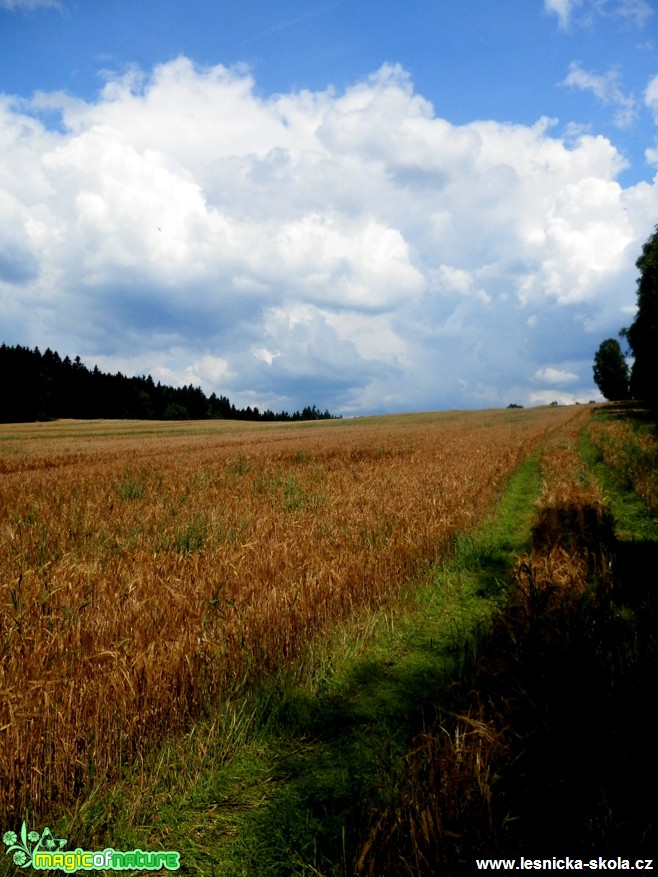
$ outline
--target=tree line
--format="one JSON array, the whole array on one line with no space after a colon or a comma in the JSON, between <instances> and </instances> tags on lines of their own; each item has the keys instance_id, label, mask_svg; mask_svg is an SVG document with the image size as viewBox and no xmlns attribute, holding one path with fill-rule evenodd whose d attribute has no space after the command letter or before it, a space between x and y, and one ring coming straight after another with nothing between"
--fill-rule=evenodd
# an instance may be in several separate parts
<instances>
[{"instance_id":1,"label":"tree line","mask_svg":"<svg viewBox=\"0 0 658 877\"><path fill-rule=\"evenodd\" d=\"M201 388L192 386L174 387L154 382L151 376L129 377L119 372L112 374L101 372L96 365L90 370L77 356L72 360L48 349L42 354L38 347L9 346L3 343L0 347L0 422L27 422L63 418L86 419L128 419L179 420L228 419L252 421L292 421L334 419L328 410L322 412L313 404L291 414L286 411L275 413L270 410L261 411L256 407L236 408L227 397L212 393L208 398Z\"/></svg>"},{"instance_id":2,"label":"tree line","mask_svg":"<svg viewBox=\"0 0 658 877\"><path fill-rule=\"evenodd\" d=\"M629 369L620 344L616 339L607 339L601 343L595 355L594 366L594 380L603 396L609 400L637 399L654 403L658 402L658 225L653 233L643 246L642 253L635 264L641 274L637 282L637 314L631 326L620 330L619 335L628 345L628 353L634 357L633 368Z\"/></svg>"}]
</instances>

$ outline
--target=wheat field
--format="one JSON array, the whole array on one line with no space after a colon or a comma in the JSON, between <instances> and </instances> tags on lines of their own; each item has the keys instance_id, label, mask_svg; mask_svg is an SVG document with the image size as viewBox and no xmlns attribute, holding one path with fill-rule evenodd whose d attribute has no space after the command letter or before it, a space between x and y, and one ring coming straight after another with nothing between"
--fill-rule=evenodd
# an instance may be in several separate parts
<instances>
[{"instance_id":1,"label":"wheat field","mask_svg":"<svg viewBox=\"0 0 658 877\"><path fill-rule=\"evenodd\" d=\"M476 525L500 494L514 468L552 433L589 418L589 407L442 413L296 424L90 422L6 425L0 426L0 816L5 826L29 810L33 818L72 804L101 779L111 779L167 735L179 733L215 705L276 669L311 660L313 644L356 614L396 603L420 571L447 556L455 533Z\"/></svg>"}]
</instances>

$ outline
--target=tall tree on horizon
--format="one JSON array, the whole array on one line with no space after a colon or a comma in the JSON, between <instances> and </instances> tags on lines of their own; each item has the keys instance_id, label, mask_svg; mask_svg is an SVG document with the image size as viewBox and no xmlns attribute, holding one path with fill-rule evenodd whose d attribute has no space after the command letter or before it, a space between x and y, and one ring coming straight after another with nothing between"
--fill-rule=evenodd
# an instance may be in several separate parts
<instances>
[{"instance_id":1,"label":"tall tree on horizon","mask_svg":"<svg viewBox=\"0 0 658 877\"><path fill-rule=\"evenodd\" d=\"M631 373L630 390L633 397L653 402L658 401L658 225L653 233L643 246L642 253L635 264L641 274L637 282L637 303L638 309L634 322L626 329L622 330L622 336L627 339L634 357L634 362Z\"/></svg>"},{"instance_id":2,"label":"tall tree on horizon","mask_svg":"<svg viewBox=\"0 0 658 877\"><path fill-rule=\"evenodd\" d=\"M603 396L610 401L627 399L629 395L629 370L621 349L619 342L614 339L607 339L601 343L595 355L593 371L594 375L594 380Z\"/></svg>"}]
</instances>

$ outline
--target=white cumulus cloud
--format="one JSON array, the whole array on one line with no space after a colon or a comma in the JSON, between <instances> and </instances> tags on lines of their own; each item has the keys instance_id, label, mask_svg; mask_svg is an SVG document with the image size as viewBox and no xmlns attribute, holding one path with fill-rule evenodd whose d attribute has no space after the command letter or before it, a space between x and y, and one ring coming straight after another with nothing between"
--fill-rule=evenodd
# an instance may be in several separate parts
<instances>
[{"instance_id":1,"label":"white cumulus cloud","mask_svg":"<svg viewBox=\"0 0 658 877\"><path fill-rule=\"evenodd\" d=\"M580 379L577 373L571 372L550 367L546 367L535 372L534 378L539 381L556 385L575 382Z\"/></svg>"},{"instance_id":2,"label":"white cumulus cloud","mask_svg":"<svg viewBox=\"0 0 658 877\"><path fill-rule=\"evenodd\" d=\"M537 400L536 376L568 375L572 396L592 396L591 362L602 330L609 334L628 321L621 312L634 300L635 258L652 229L658 207L657 186L646 183L624 189L616 179L626 162L607 138L584 134L561 139L554 120L543 118L528 127L484 120L456 126L439 116L400 66L387 65L344 90L298 91L263 97L249 69L199 66L180 57L153 69L109 77L97 99L87 102L57 93L39 94L30 102L0 99L0 316L5 342L47 346L111 370L150 372L156 380L199 384L240 404L292 410L311 402L341 412L503 404ZM50 129L41 121L43 109L59 112L59 125ZM644 99L654 101L652 85Z\"/></svg>"}]
</instances>

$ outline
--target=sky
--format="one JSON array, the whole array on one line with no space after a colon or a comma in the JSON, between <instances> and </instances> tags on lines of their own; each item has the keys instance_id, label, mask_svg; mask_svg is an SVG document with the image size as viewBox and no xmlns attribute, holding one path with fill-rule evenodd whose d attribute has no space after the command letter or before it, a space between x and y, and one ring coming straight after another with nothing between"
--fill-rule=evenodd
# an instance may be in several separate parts
<instances>
[{"instance_id":1,"label":"sky","mask_svg":"<svg viewBox=\"0 0 658 877\"><path fill-rule=\"evenodd\" d=\"M293 411L311 403L341 415L582 402L601 398L593 382L592 363L598 345L632 322L636 303L637 257L658 222L658 2L650 0L377 0L242 0L241 4L201 0L0 0L0 342L56 350L88 365L175 385L194 384L243 406Z\"/></svg>"}]
</instances>

